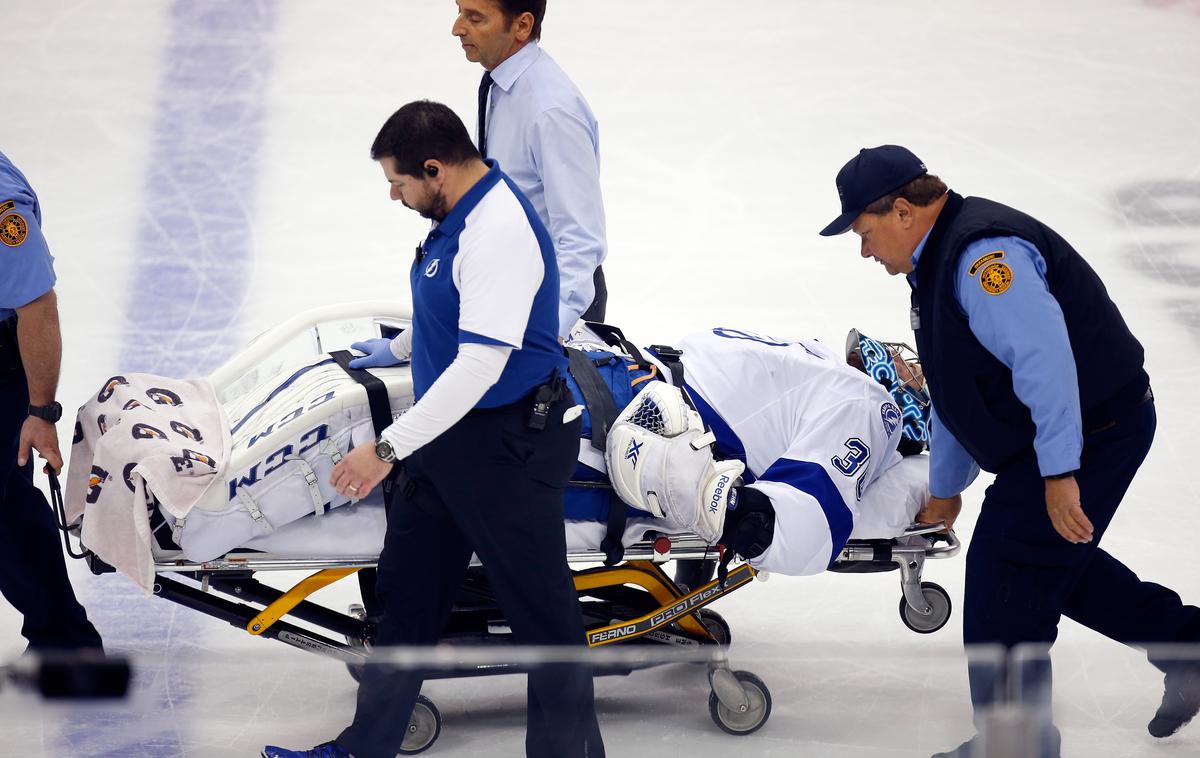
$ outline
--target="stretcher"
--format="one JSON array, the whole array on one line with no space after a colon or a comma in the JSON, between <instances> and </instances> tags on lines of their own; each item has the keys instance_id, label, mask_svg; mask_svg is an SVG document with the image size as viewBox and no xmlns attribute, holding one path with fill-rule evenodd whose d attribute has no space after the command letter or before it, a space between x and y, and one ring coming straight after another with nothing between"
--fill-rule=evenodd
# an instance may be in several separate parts
<instances>
[{"instance_id":1,"label":"stretcher","mask_svg":"<svg viewBox=\"0 0 1200 758\"><path fill-rule=\"evenodd\" d=\"M382 539L382 508L366 501L303 517L302 522L369 536L357 544L338 539L318 550L306 550L302 540L273 539L202 560L191 559L173 539L171 517L152 507L153 594L226 622L250 634L344 661L353 675L368 658L380 609L374 600L374 572ZM628 530L622 563L604 566L606 554L586 538L568 539L571 548L567 556L585 620L585 643L589 648L641 644L693 649L708 653L709 712L716 725L729 734L744 735L758 731L771 715L771 696L767 686L756 674L732 669L726 652L732 638L730 625L708 606L761 577L749 563L734 561L724 576L690 587L678 585L665 570L671 562L700 561L713 565L723 557L723 548L689 534L670 534L634 523ZM407 324L407 312L391 304L365 303L306 313L257 338L250 348L209 377L222 402L236 402L239 395L285 363L275 354L298 345L322 355L330 346L330 331L356 339L388 335ZM915 525L889 539L850 540L829 569L847 573L899 570L901 588L900 615L904 625L918 633L931 633L943 627L951 615L951 599L942 587L922 579L925 561L956 556L960 547L954 534L939 534L940 525ZM507 642L512 636L483 572L473 560L444 635L446 642L468 644ZM416 754L429 748L440 734L441 718L434 703L423 697L417 703L402 754ZM353 577L358 580L364 601L342 612L310 600L316 590ZM429 678L515 673L526 669L517 663L430 673ZM258 580L260 572L312 572L288 589L278 589ZM85 547L77 552L68 540L68 553L86 560L95 574L113 570ZM65 533L79 535L80 523L68 524L60 493L53 495ZM631 668L619 671L607 667L601 673L630 673ZM347 531L351 518L361 525Z\"/></svg>"}]
</instances>

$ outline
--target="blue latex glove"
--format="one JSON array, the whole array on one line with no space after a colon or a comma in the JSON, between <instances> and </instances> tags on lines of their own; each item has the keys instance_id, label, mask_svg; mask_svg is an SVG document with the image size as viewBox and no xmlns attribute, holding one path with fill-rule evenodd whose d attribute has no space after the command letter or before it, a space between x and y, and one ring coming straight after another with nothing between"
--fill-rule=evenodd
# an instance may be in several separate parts
<instances>
[{"instance_id":1,"label":"blue latex glove","mask_svg":"<svg viewBox=\"0 0 1200 758\"><path fill-rule=\"evenodd\" d=\"M391 348L391 340L386 338L378 338L352 344L352 349L368 354L354 359L349 362L349 367L353 369L396 366L405 362L395 356Z\"/></svg>"}]
</instances>

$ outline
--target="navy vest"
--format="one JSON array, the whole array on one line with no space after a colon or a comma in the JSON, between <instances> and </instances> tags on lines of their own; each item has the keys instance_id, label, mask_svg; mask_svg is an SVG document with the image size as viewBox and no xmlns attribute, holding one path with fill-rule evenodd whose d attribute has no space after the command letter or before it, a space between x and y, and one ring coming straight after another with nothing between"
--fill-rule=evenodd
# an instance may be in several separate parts
<instances>
[{"instance_id":1,"label":"navy vest","mask_svg":"<svg viewBox=\"0 0 1200 758\"><path fill-rule=\"evenodd\" d=\"M1032 217L993 201L950 193L922 251L916 271L917 286L913 294L914 324L919 355L939 419L984 470L995 472L1032 446L1036 430L1029 411L1014 392L1012 372L980 344L954 294L959 259L970 242L985 237L1016 236L1031 243L1045 257L1048 288L1062 309L1077 370L1080 405L1087 426L1088 411L1102 408L1137 383L1142 393L1149 382L1143 369L1144 353L1141 343L1133 336L1097 274L1063 238Z\"/></svg>"}]
</instances>

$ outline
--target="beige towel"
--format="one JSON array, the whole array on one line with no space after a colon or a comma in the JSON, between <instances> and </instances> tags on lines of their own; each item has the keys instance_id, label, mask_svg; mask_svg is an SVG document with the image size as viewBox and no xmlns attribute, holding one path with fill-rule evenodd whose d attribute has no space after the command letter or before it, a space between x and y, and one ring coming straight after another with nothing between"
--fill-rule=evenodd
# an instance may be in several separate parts
<instances>
[{"instance_id":1,"label":"beige towel","mask_svg":"<svg viewBox=\"0 0 1200 758\"><path fill-rule=\"evenodd\" d=\"M147 489L174 517L183 518L209 487L221 482L230 451L230 431L210 383L206 380L176 380L145 374L132 374L111 377L99 392L78 410L65 496L68 525L82 524L81 541L103 560L134 580L146 593L152 593L154 566L151 548Z\"/></svg>"}]
</instances>

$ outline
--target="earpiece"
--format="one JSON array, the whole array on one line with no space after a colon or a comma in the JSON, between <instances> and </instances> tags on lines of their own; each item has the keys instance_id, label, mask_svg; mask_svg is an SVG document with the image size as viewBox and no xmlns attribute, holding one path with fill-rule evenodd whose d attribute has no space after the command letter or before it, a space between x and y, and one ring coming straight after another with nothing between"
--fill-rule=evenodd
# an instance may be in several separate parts
<instances>
[{"instance_id":1,"label":"earpiece","mask_svg":"<svg viewBox=\"0 0 1200 758\"><path fill-rule=\"evenodd\" d=\"M439 172L438 166L428 165L424 167L425 173L430 177L436 177Z\"/></svg>"}]
</instances>

